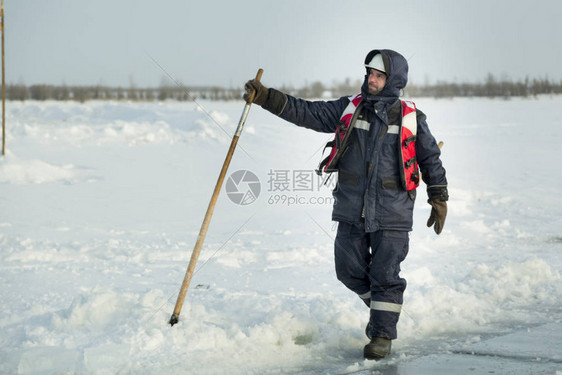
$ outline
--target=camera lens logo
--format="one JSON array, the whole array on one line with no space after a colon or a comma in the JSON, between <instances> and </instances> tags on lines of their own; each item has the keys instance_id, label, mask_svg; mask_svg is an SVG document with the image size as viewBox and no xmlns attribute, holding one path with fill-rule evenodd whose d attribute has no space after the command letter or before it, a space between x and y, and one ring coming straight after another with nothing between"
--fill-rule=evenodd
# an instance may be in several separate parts
<instances>
[{"instance_id":1,"label":"camera lens logo","mask_svg":"<svg viewBox=\"0 0 562 375\"><path fill-rule=\"evenodd\" d=\"M232 202L239 205L248 205L256 201L259 196L261 189L261 185L259 179L253 172L246 170L239 170L232 173L227 180L225 188L227 195Z\"/></svg>"}]
</instances>

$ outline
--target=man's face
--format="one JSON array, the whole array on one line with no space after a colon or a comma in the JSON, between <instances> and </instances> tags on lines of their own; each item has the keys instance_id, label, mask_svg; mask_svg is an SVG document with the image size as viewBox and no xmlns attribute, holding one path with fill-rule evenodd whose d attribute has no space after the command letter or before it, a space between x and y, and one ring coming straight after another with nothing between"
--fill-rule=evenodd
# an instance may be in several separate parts
<instances>
[{"instance_id":1,"label":"man's face","mask_svg":"<svg viewBox=\"0 0 562 375\"><path fill-rule=\"evenodd\" d=\"M384 87L387 79L386 75L382 72L375 69L370 69L368 79L368 90L370 95L376 95L380 93Z\"/></svg>"}]
</instances>

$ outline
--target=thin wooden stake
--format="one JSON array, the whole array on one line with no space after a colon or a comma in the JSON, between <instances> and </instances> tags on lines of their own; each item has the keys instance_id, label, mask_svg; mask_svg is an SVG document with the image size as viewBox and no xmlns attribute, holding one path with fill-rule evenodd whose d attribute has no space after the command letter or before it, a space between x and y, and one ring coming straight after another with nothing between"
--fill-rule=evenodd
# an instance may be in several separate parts
<instances>
[{"instance_id":1,"label":"thin wooden stake","mask_svg":"<svg viewBox=\"0 0 562 375\"><path fill-rule=\"evenodd\" d=\"M4 31L5 27L4 20L4 0L2 0L1 3L0 13L1 21L0 26L2 34L1 39L2 47L1 45L2 53L2 155L5 155L6 134L5 129L5 99L6 95L5 82L5 68L4 45Z\"/></svg>"}]
</instances>

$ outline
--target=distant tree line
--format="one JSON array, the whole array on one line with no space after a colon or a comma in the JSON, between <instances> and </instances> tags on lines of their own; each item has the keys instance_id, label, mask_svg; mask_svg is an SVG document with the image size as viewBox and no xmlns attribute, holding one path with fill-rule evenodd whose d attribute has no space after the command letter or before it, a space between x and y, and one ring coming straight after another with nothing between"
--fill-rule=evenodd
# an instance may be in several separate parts
<instances>
[{"instance_id":1,"label":"distant tree line","mask_svg":"<svg viewBox=\"0 0 562 375\"><path fill-rule=\"evenodd\" d=\"M507 79L498 80L495 76L489 73L484 82L485 83L460 83L438 82L432 85L421 85L409 84L406 89L407 96L414 97L434 97L438 98L459 97L488 97L492 98L499 97L507 98L514 97L530 97L543 94L562 94L562 81L556 82L549 80L548 77L529 79L527 76L524 80L514 81Z\"/></svg>"},{"instance_id":2,"label":"distant tree line","mask_svg":"<svg viewBox=\"0 0 562 375\"><path fill-rule=\"evenodd\" d=\"M91 100L163 101L167 100L184 101L203 99L212 100L237 100L241 99L243 92L242 88L204 87L185 87L162 85L157 88L139 88L133 85L127 88L97 85L93 86L41 85L7 84L6 89L6 99L11 100L71 100L81 102ZM441 82L420 85L411 83L407 86L404 94L408 97L430 97L441 98L464 97L488 97L492 98L527 97L545 94L562 94L562 81L554 82L546 77L514 81L507 79L497 79L492 73L488 75L483 83L461 83ZM362 80L352 81L348 78L341 82L337 82L330 85L326 85L318 81L296 88L289 86L283 86L278 89L282 91L301 98L335 98L356 93L360 90Z\"/></svg>"},{"instance_id":3,"label":"distant tree line","mask_svg":"<svg viewBox=\"0 0 562 375\"><path fill-rule=\"evenodd\" d=\"M118 100L141 101L162 101L167 100L186 101L196 99L227 100L240 99L242 94L240 89L227 89L219 87L180 87L164 86L157 88L138 88L134 86L126 88L121 87L99 86L68 86L64 85L60 86L43 84L27 86L20 84L8 84L6 87L6 98L9 100L17 100L21 101L30 100L70 100L82 102L89 100Z\"/></svg>"}]
</instances>

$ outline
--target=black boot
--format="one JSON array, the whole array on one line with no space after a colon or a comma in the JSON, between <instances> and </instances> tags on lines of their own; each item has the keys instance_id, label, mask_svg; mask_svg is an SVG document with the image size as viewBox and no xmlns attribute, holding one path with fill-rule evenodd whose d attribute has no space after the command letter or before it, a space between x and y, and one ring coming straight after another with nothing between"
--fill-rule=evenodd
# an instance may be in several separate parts
<instances>
[{"instance_id":1,"label":"black boot","mask_svg":"<svg viewBox=\"0 0 562 375\"><path fill-rule=\"evenodd\" d=\"M364 347L364 358L371 360L379 360L385 357L390 353L391 347L391 340L386 338L378 337L372 337L371 342Z\"/></svg>"},{"instance_id":2,"label":"black boot","mask_svg":"<svg viewBox=\"0 0 562 375\"><path fill-rule=\"evenodd\" d=\"M371 324L369 321L365 329L365 333L368 339L370 340L374 339L373 338L370 333L371 328Z\"/></svg>"}]
</instances>

